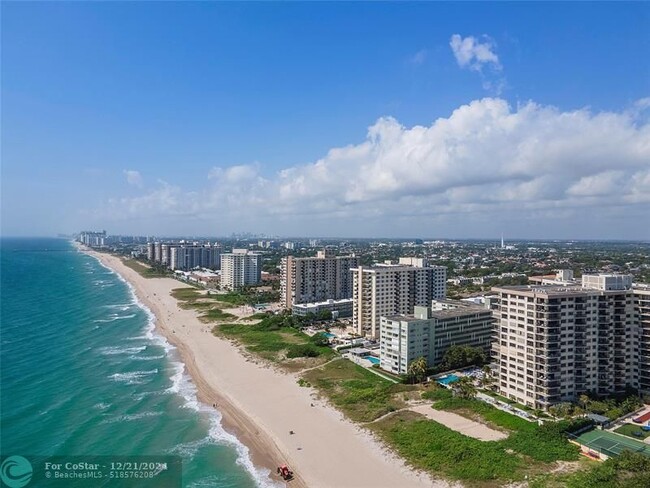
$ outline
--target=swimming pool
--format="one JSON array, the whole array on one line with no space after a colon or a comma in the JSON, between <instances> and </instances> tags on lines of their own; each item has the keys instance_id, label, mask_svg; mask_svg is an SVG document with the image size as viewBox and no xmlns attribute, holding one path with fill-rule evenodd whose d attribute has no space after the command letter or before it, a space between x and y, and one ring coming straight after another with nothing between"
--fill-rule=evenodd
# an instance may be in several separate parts
<instances>
[{"instance_id":1,"label":"swimming pool","mask_svg":"<svg viewBox=\"0 0 650 488\"><path fill-rule=\"evenodd\" d=\"M438 383L443 385L447 385L454 382L458 381L460 378L454 374L450 374L437 380Z\"/></svg>"},{"instance_id":2,"label":"swimming pool","mask_svg":"<svg viewBox=\"0 0 650 488\"><path fill-rule=\"evenodd\" d=\"M326 337L331 338L336 337L336 335L335 334L324 332L326 333L323 333Z\"/></svg>"},{"instance_id":3,"label":"swimming pool","mask_svg":"<svg viewBox=\"0 0 650 488\"><path fill-rule=\"evenodd\" d=\"M366 356L365 359L369 360L371 363L376 364L380 364L380 359L376 358L372 356Z\"/></svg>"}]
</instances>

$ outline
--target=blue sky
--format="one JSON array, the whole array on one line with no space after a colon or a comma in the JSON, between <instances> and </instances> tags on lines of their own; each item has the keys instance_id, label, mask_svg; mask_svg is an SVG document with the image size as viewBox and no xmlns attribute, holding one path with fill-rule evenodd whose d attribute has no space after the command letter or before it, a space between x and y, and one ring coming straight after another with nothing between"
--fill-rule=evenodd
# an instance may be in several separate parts
<instances>
[{"instance_id":1,"label":"blue sky","mask_svg":"<svg viewBox=\"0 0 650 488\"><path fill-rule=\"evenodd\" d=\"M243 231L283 235L457 237L495 237L503 232L514 237L649 239L650 206L650 3L635 3L79 3L2 3L2 235L41 235L102 227L113 233L226 235Z\"/></svg>"}]
</instances>

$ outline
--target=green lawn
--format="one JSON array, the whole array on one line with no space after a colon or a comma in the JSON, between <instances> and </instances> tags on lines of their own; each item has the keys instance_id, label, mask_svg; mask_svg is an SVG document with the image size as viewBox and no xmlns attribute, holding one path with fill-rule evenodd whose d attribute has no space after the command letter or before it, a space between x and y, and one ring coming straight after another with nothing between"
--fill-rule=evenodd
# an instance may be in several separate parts
<instances>
[{"instance_id":1,"label":"green lawn","mask_svg":"<svg viewBox=\"0 0 650 488\"><path fill-rule=\"evenodd\" d=\"M420 389L419 386L396 384L374 374L366 369L348 360L344 359L327 364L321 368L309 371L301 377L318 389L323 394L338 408L352 420L362 422L371 421L385 414L406 406L399 393Z\"/></svg>"},{"instance_id":2,"label":"green lawn","mask_svg":"<svg viewBox=\"0 0 650 488\"><path fill-rule=\"evenodd\" d=\"M433 409L452 411L472 419L482 421L496 427L514 431L534 431L538 425L509 413L496 408L482 401L474 399L466 399L449 396L434 403Z\"/></svg>"},{"instance_id":3,"label":"green lawn","mask_svg":"<svg viewBox=\"0 0 650 488\"><path fill-rule=\"evenodd\" d=\"M650 437L650 431L645 431L641 430L640 426L635 424L627 423L618 428L614 430L614 432L625 435L634 439L641 440ZM634 435L635 432L641 435Z\"/></svg>"}]
</instances>

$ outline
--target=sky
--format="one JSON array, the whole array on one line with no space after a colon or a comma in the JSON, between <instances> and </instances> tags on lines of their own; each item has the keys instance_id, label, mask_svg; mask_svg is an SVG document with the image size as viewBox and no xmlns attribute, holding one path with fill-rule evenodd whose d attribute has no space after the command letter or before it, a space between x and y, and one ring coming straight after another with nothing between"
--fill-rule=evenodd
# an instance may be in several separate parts
<instances>
[{"instance_id":1,"label":"sky","mask_svg":"<svg viewBox=\"0 0 650 488\"><path fill-rule=\"evenodd\" d=\"M227 236L235 232L285 236L467 238L594 239L650 239L650 3L529 3L395 3L53 2L1 2L1 28L1 173L2 235L34 236L105 228L110 234Z\"/></svg>"}]
</instances>

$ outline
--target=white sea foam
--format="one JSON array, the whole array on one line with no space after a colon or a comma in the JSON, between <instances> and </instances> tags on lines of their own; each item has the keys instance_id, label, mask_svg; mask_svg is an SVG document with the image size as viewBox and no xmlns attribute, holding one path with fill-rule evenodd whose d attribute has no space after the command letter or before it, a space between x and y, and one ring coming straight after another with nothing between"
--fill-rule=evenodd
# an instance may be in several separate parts
<instances>
[{"instance_id":1,"label":"white sea foam","mask_svg":"<svg viewBox=\"0 0 650 488\"><path fill-rule=\"evenodd\" d=\"M101 422L102 424L106 424L118 422L122 422L133 421L145 418L153 417L162 415L164 412L139 412L141 413L120 415L106 419Z\"/></svg>"},{"instance_id":2,"label":"white sea foam","mask_svg":"<svg viewBox=\"0 0 650 488\"><path fill-rule=\"evenodd\" d=\"M157 369L147 371L135 371L123 373L116 373L109 376L112 379L117 382L121 382L132 385L135 384L142 384L147 376L159 373Z\"/></svg>"},{"instance_id":3,"label":"white sea foam","mask_svg":"<svg viewBox=\"0 0 650 488\"><path fill-rule=\"evenodd\" d=\"M128 357L130 360L141 361L146 361L159 360L164 358L165 356L164 355L154 356L139 356L133 355Z\"/></svg>"},{"instance_id":4,"label":"white sea foam","mask_svg":"<svg viewBox=\"0 0 650 488\"><path fill-rule=\"evenodd\" d=\"M210 429L207 437L197 443L208 442L228 445L237 451L237 463L245 469L254 480L257 486L261 488L273 488L286 487L285 483L280 483L270 478L270 473L268 469L256 467L253 463L248 448L233 435L225 431L221 423L222 416L219 411L199 402L196 393L196 389L189 376L185 372L185 367L183 363L178 361L173 361L174 372L171 377L172 384L165 392L178 394L186 400L184 406L209 416L210 422ZM132 285L119 274L96 258L100 265L114 275L127 286L133 299L133 303L143 310L147 315L148 319L144 332L145 337L156 345L162 346L169 357L174 356L176 348L168 342L166 338L156 332L155 325L156 317L148 307L139 300Z\"/></svg>"},{"instance_id":5,"label":"white sea foam","mask_svg":"<svg viewBox=\"0 0 650 488\"><path fill-rule=\"evenodd\" d=\"M99 410L105 410L110 407L110 404L100 402L100 403L95 404L93 407Z\"/></svg>"},{"instance_id":6,"label":"white sea foam","mask_svg":"<svg viewBox=\"0 0 650 488\"><path fill-rule=\"evenodd\" d=\"M100 355L112 355L129 354L133 354L146 350L147 346L130 347L112 346L106 346L108 347L103 347L99 349Z\"/></svg>"},{"instance_id":7,"label":"white sea foam","mask_svg":"<svg viewBox=\"0 0 650 488\"><path fill-rule=\"evenodd\" d=\"M116 309L120 311L124 311L129 310L134 304L132 303L128 303L130 304L122 304L104 305L103 308Z\"/></svg>"},{"instance_id":8,"label":"white sea foam","mask_svg":"<svg viewBox=\"0 0 650 488\"><path fill-rule=\"evenodd\" d=\"M92 321L95 323L105 323L112 322L118 320L130 319L136 316L136 314L131 314L123 316L121 316L117 314L110 314L112 315L107 318L103 319L96 319Z\"/></svg>"}]
</instances>

